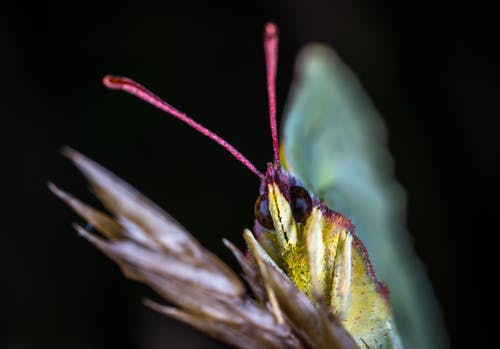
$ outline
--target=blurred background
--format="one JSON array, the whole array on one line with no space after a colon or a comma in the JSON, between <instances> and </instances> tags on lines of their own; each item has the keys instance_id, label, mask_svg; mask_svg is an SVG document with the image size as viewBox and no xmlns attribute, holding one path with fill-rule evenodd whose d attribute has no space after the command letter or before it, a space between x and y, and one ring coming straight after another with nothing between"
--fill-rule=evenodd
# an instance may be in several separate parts
<instances>
[{"instance_id":1,"label":"blurred background","mask_svg":"<svg viewBox=\"0 0 500 349\"><path fill-rule=\"evenodd\" d=\"M233 266L234 262L220 241L223 236L242 246L241 229L252 226L254 201L257 196L258 179L217 146L184 125L125 94L105 90L100 79L107 73L126 75L138 80L225 138L262 169L272 156L268 123L262 36L263 24L271 19L280 25L281 37L277 91L280 111L286 100L296 53L307 42L320 41L330 44L357 74L386 121L390 136L389 144L396 161L395 173L408 193L408 223L418 255L426 265L442 308L453 347L479 347L499 341L489 331L488 317L498 290L493 282L499 271L493 271L497 216L499 140L497 124L498 110L498 58L492 51L499 39L495 33L497 11L487 7L431 2L412 5L394 1L256 1L223 3L216 1L198 3L162 1L147 3L115 1L29 2L0 0L0 149L2 158L0 329L0 349L51 348L226 348L222 344L144 307L140 301L151 292L144 287L124 279L118 268L73 231L70 223L79 219L45 189L48 179L89 202L96 203L81 176L59 152L62 145L72 146L114 171L171 213L208 247Z\"/></svg>"}]
</instances>

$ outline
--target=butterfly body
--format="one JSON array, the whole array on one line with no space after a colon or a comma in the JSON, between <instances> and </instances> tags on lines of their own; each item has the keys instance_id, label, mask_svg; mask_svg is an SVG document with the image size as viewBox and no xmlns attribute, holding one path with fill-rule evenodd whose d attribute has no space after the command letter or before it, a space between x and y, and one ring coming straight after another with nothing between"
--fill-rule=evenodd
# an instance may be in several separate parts
<instances>
[{"instance_id":1,"label":"butterfly body","mask_svg":"<svg viewBox=\"0 0 500 349\"><path fill-rule=\"evenodd\" d=\"M262 180L259 199L256 204L257 216L253 233L267 255L264 259L271 259L282 272L286 275L309 297L315 301L324 303L330 310L338 318L360 346L365 344L372 348L394 347L397 341L394 337L394 323L385 286L377 280L364 245L357 236L353 225L350 220L343 215L330 209L310 192L294 175L279 166L268 164L268 168ZM259 207L267 208L273 227L263 215L266 211L258 212Z\"/></svg>"}]
</instances>

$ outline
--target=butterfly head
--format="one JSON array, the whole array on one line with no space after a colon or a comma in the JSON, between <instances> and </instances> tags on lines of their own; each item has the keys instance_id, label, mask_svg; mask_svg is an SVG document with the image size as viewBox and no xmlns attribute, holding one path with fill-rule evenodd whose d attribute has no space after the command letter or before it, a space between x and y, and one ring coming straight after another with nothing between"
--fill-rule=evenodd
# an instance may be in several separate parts
<instances>
[{"instance_id":1,"label":"butterfly head","mask_svg":"<svg viewBox=\"0 0 500 349\"><path fill-rule=\"evenodd\" d=\"M281 234L290 235L294 235L295 227L297 223L304 223L310 215L314 206L319 206L322 204L317 200L311 194L297 178L284 169L278 164L268 163L266 172L261 181L260 190L260 194L255 203L254 210L256 222L256 231L258 235L263 229L274 230L278 230ZM289 227L292 231L290 233L286 231L285 227Z\"/></svg>"}]
</instances>

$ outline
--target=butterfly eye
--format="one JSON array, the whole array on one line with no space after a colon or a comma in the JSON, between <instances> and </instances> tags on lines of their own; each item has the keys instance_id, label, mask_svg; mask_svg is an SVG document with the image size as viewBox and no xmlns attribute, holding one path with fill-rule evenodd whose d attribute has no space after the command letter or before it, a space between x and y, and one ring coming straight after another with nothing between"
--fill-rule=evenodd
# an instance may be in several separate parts
<instances>
[{"instance_id":1,"label":"butterfly eye","mask_svg":"<svg viewBox=\"0 0 500 349\"><path fill-rule=\"evenodd\" d=\"M264 195L260 195L262 196L259 196L255 203L254 210L254 214L257 220L260 224L266 228L270 229L274 229L274 226L272 218L269 210L268 201L267 197Z\"/></svg>"},{"instance_id":2,"label":"butterfly eye","mask_svg":"<svg viewBox=\"0 0 500 349\"><path fill-rule=\"evenodd\" d=\"M294 217L296 221L302 223L306 220L310 213L312 209L312 200L310 196L307 191L303 188L298 186L292 186L290 189L290 195L292 212Z\"/></svg>"}]
</instances>

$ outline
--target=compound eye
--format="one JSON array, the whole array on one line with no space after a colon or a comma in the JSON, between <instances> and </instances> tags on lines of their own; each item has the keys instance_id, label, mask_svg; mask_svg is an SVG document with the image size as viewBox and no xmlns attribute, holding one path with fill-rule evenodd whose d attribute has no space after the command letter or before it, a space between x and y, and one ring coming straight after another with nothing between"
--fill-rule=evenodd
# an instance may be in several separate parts
<instances>
[{"instance_id":1,"label":"compound eye","mask_svg":"<svg viewBox=\"0 0 500 349\"><path fill-rule=\"evenodd\" d=\"M259 196L255 203L254 208L254 213L255 217L260 224L265 228L273 230L274 226L272 218L269 209L267 196L266 195L263 195Z\"/></svg>"},{"instance_id":2,"label":"compound eye","mask_svg":"<svg viewBox=\"0 0 500 349\"><path fill-rule=\"evenodd\" d=\"M307 218L310 214L312 209L312 200L310 196L307 191L303 188L298 186L292 186L290 189L290 194L292 213L296 221L303 223Z\"/></svg>"}]
</instances>

